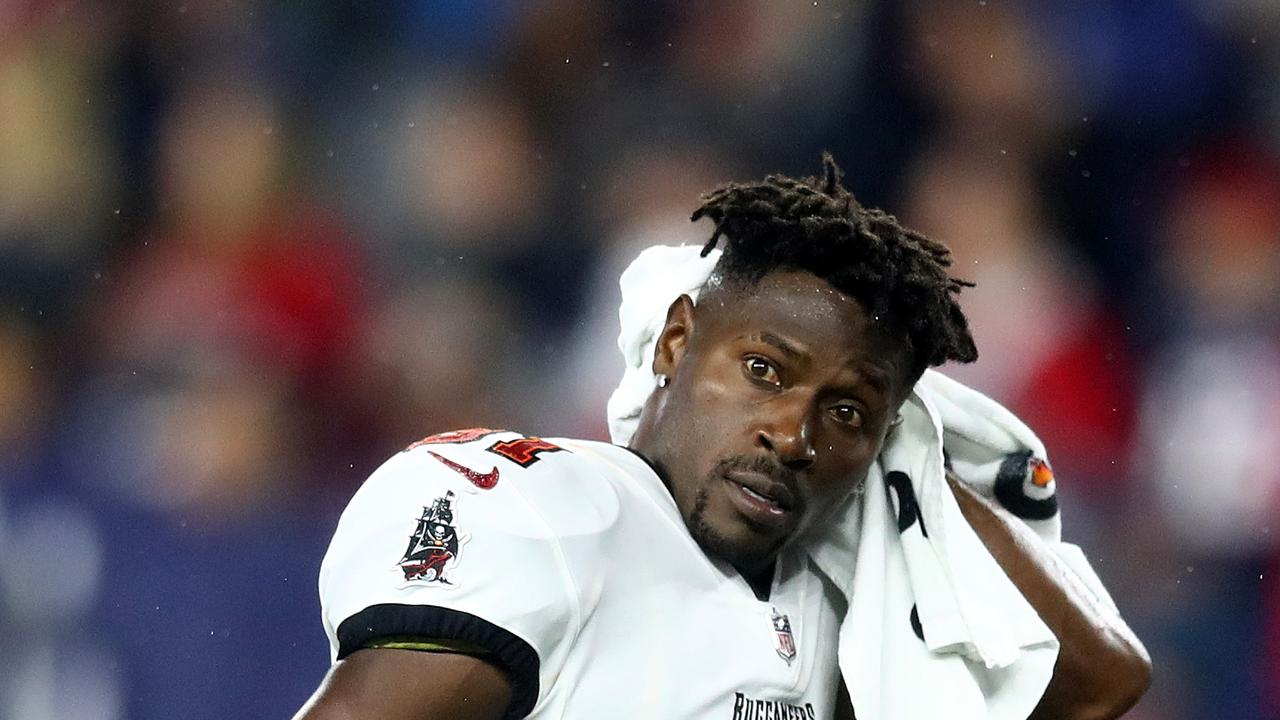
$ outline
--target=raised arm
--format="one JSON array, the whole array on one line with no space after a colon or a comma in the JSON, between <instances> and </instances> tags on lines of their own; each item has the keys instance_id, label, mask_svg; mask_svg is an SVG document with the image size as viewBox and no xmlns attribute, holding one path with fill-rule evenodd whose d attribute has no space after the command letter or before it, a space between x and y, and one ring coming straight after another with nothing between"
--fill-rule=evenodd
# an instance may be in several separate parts
<instances>
[{"instance_id":1,"label":"raised arm","mask_svg":"<svg viewBox=\"0 0 1280 720\"><path fill-rule=\"evenodd\" d=\"M1035 720L1094 720L1120 717L1137 702L1151 682L1151 660L1143 645L1110 605L1099 598L1022 522L948 473L948 481L962 512L995 559L1059 639L1061 647L1048 688L1031 717Z\"/></svg>"},{"instance_id":2,"label":"raised arm","mask_svg":"<svg viewBox=\"0 0 1280 720\"><path fill-rule=\"evenodd\" d=\"M314 695L295 716L294 720L431 720L437 718L455 718L459 720L498 720L504 716L511 696L511 684L503 670L481 659L464 654L378 648L361 650L334 665Z\"/></svg>"}]
</instances>

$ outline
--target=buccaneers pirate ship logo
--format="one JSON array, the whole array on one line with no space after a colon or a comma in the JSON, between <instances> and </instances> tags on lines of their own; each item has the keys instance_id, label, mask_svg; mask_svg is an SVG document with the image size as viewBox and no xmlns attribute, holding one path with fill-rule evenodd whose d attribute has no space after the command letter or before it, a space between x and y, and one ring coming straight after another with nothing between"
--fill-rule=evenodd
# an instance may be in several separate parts
<instances>
[{"instance_id":1,"label":"buccaneers pirate ship logo","mask_svg":"<svg viewBox=\"0 0 1280 720\"><path fill-rule=\"evenodd\" d=\"M444 497L436 498L430 507L424 507L403 557L398 564L406 582L414 581L433 584L452 585L448 572L458 561L460 545L468 539L459 535L454 524L454 506L457 496L449 490Z\"/></svg>"}]
</instances>

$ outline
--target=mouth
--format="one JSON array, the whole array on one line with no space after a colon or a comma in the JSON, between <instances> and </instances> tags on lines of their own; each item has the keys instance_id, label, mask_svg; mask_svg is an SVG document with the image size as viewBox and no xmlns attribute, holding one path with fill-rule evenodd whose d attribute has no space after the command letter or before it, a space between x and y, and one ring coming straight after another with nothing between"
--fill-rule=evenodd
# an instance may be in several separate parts
<instances>
[{"instance_id":1,"label":"mouth","mask_svg":"<svg viewBox=\"0 0 1280 720\"><path fill-rule=\"evenodd\" d=\"M784 484L762 473L740 470L732 470L722 475L730 491L730 496L740 512L757 523L772 526L781 524L791 515L795 505L795 497L791 490Z\"/></svg>"}]
</instances>

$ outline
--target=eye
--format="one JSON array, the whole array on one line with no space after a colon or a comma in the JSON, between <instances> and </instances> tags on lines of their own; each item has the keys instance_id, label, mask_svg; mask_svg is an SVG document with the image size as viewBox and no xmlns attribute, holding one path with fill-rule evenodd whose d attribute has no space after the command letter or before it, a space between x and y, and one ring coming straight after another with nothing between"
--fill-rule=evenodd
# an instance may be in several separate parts
<instances>
[{"instance_id":1,"label":"eye","mask_svg":"<svg viewBox=\"0 0 1280 720\"><path fill-rule=\"evenodd\" d=\"M840 404L831 407L829 411L832 417L839 423L852 427L861 427L863 423L863 416L861 411L856 406L849 404Z\"/></svg>"},{"instance_id":2,"label":"eye","mask_svg":"<svg viewBox=\"0 0 1280 720\"><path fill-rule=\"evenodd\" d=\"M754 380L776 386L780 386L781 382L777 368L769 361L759 356L748 356L743 361L743 368L745 373Z\"/></svg>"}]
</instances>

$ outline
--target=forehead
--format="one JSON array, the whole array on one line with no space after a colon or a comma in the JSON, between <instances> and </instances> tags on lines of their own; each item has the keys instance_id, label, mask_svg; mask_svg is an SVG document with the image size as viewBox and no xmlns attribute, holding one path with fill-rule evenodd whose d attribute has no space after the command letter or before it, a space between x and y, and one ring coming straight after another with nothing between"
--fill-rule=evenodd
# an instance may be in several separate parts
<instances>
[{"instance_id":1,"label":"forehead","mask_svg":"<svg viewBox=\"0 0 1280 720\"><path fill-rule=\"evenodd\" d=\"M763 332L777 335L801 346L808 352L827 362L837 362L841 364L872 362L895 374L904 373L909 365L906 343L887 321L869 316L859 301L835 288L824 279L804 271L776 271L766 275L753 285L742 289L721 288L707 295L699 304L700 314L710 321L712 336L724 339Z\"/></svg>"}]
</instances>

